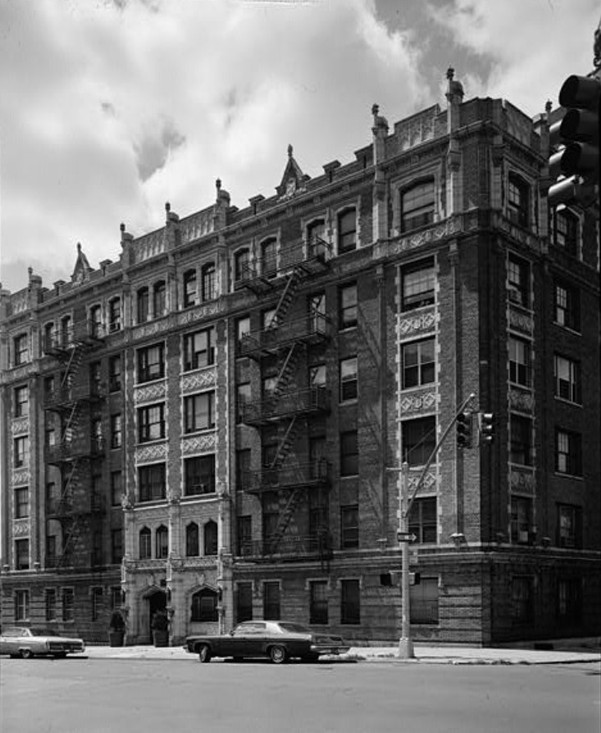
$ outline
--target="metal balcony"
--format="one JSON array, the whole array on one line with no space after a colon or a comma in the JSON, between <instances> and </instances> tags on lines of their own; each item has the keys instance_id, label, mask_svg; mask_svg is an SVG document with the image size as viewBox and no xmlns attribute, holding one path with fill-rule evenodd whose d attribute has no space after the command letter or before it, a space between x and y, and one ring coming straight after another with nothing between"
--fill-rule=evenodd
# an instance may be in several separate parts
<instances>
[{"instance_id":1,"label":"metal balcony","mask_svg":"<svg viewBox=\"0 0 601 733\"><path fill-rule=\"evenodd\" d=\"M48 392L44 395L44 408L59 411L71 408L75 404L79 402L85 402L90 403L102 401L106 396L106 390L95 388L91 389L87 386L79 387L74 387L62 386L54 389Z\"/></svg>"},{"instance_id":2,"label":"metal balcony","mask_svg":"<svg viewBox=\"0 0 601 733\"><path fill-rule=\"evenodd\" d=\"M60 465L67 462L71 462L79 458L90 458L104 456L105 449L104 440L89 437L83 438L79 437L75 437L69 441L63 441L54 445L46 447L46 462L53 465Z\"/></svg>"},{"instance_id":3,"label":"metal balcony","mask_svg":"<svg viewBox=\"0 0 601 733\"><path fill-rule=\"evenodd\" d=\"M290 457L284 466L278 468L264 467L258 470L252 470L245 473L242 477L242 488L249 493L257 493L282 489L293 489L299 487L318 487L327 484L329 477L329 463L325 458L315 461L300 463Z\"/></svg>"},{"instance_id":4,"label":"metal balcony","mask_svg":"<svg viewBox=\"0 0 601 733\"><path fill-rule=\"evenodd\" d=\"M238 557L257 562L267 562L271 561L284 562L293 562L301 560L318 559L326 559L332 557L332 543L330 534L327 532L319 535L295 536L286 536L278 540L265 539L261 540L244 540L238 544Z\"/></svg>"},{"instance_id":5,"label":"metal balcony","mask_svg":"<svg viewBox=\"0 0 601 733\"><path fill-rule=\"evenodd\" d=\"M322 387L311 387L289 392L278 395L266 395L263 399L246 403L240 406L241 410L241 419L243 423L254 426L260 426L295 416L307 416L327 413L329 409L329 391Z\"/></svg>"},{"instance_id":6,"label":"metal balcony","mask_svg":"<svg viewBox=\"0 0 601 733\"><path fill-rule=\"evenodd\" d=\"M253 358L259 358L266 355L275 354L279 351L289 347L292 343L301 342L311 346L329 339L332 333L332 325L331 320L321 313L293 319L285 319L284 323L280 324L275 323L269 327L247 333L240 340L238 350L238 356L249 356Z\"/></svg>"}]
</instances>

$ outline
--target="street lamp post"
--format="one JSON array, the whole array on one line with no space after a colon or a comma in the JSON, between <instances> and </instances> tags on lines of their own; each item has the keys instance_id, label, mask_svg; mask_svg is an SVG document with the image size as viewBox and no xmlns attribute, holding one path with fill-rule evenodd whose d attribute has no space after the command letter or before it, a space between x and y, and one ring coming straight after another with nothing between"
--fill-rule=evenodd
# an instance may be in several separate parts
<instances>
[{"instance_id":1,"label":"street lamp post","mask_svg":"<svg viewBox=\"0 0 601 733\"><path fill-rule=\"evenodd\" d=\"M410 624L410 584L409 561L409 544L413 538L409 532L409 515L408 511L409 499L409 467L408 462L404 461L401 467L399 487L399 527L398 538L401 548L401 579L402 601L402 614L401 637L399 641L399 657L405 659L414 658L414 652Z\"/></svg>"}]
</instances>

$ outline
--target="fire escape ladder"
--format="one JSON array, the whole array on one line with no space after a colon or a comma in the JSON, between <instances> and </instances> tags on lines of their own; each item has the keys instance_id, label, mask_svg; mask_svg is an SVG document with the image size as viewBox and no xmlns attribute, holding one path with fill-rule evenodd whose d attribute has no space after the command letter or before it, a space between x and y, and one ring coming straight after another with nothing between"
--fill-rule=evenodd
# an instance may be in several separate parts
<instances>
[{"instance_id":1,"label":"fire escape ladder","mask_svg":"<svg viewBox=\"0 0 601 733\"><path fill-rule=\"evenodd\" d=\"M65 566L75 545L75 541L79 530L79 517L77 516L71 518L69 524L68 529L63 529L63 540L61 552L59 560L57 564L59 568Z\"/></svg>"},{"instance_id":2,"label":"fire escape ladder","mask_svg":"<svg viewBox=\"0 0 601 733\"><path fill-rule=\"evenodd\" d=\"M296 267L289 276L278 302L272 321L272 325L276 327L281 325L296 292L300 279L300 272Z\"/></svg>"},{"instance_id":3,"label":"fire escape ladder","mask_svg":"<svg viewBox=\"0 0 601 733\"><path fill-rule=\"evenodd\" d=\"M294 414L288 425L285 433L281 441L279 442L277 450L269 469L279 469L288 455L296 437L298 426L297 416Z\"/></svg>"},{"instance_id":4,"label":"fire escape ladder","mask_svg":"<svg viewBox=\"0 0 601 733\"><path fill-rule=\"evenodd\" d=\"M296 362L296 357L298 353L298 342L294 342L289 348L278 374L276 380L275 386L273 390L273 395L279 397L284 390L291 378Z\"/></svg>"},{"instance_id":5,"label":"fire escape ladder","mask_svg":"<svg viewBox=\"0 0 601 733\"><path fill-rule=\"evenodd\" d=\"M274 554L281 540L285 533L292 516L296 510L300 501L304 487L298 487L292 491L284 508L280 514L276 528L274 532L269 539L269 544L270 554Z\"/></svg>"},{"instance_id":6,"label":"fire escape ladder","mask_svg":"<svg viewBox=\"0 0 601 733\"><path fill-rule=\"evenodd\" d=\"M76 343L71 350L69 356L61 382L61 387L67 386L69 378L77 373L83 358L83 349L82 344Z\"/></svg>"}]
</instances>

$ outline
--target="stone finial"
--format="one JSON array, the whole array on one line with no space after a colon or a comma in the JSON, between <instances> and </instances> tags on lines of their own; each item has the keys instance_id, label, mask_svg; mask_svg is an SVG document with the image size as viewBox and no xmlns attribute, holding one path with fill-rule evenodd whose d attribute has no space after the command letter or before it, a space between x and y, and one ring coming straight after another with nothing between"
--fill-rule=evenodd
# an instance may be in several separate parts
<instances>
[{"instance_id":1,"label":"stone finial","mask_svg":"<svg viewBox=\"0 0 601 733\"><path fill-rule=\"evenodd\" d=\"M170 213L171 207L170 202L166 202L165 205L165 210L168 215Z\"/></svg>"},{"instance_id":2,"label":"stone finial","mask_svg":"<svg viewBox=\"0 0 601 733\"><path fill-rule=\"evenodd\" d=\"M220 191L222 186L222 182L220 178L217 178L215 182L216 188L218 193Z\"/></svg>"},{"instance_id":3,"label":"stone finial","mask_svg":"<svg viewBox=\"0 0 601 733\"><path fill-rule=\"evenodd\" d=\"M32 267L28 267L28 275L30 279L33 274L33 269Z\"/></svg>"},{"instance_id":4,"label":"stone finial","mask_svg":"<svg viewBox=\"0 0 601 733\"><path fill-rule=\"evenodd\" d=\"M449 67L447 70L446 74L446 78L450 81L452 81L454 78L455 69L453 67Z\"/></svg>"},{"instance_id":5,"label":"stone finial","mask_svg":"<svg viewBox=\"0 0 601 733\"><path fill-rule=\"evenodd\" d=\"M292 144L289 144L287 149L288 157L292 157L293 153L293 148Z\"/></svg>"},{"instance_id":6,"label":"stone finial","mask_svg":"<svg viewBox=\"0 0 601 733\"><path fill-rule=\"evenodd\" d=\"M82 248L82 246L80 242L77 242L77 249L78 253L80 253Z\"/></svg>"},{"instance_id":7,"label":"stone finial","mask_svg":"<svg viewBox=\"0 0 601 733\"><path fill-rule=\"evenodd\" d=\"M379 105L374 103L372 106L371 111L371 112L374 117L378 115L379 113Z\"/></svg>"},{"instance_id":8,"label":"stone finial","mask_svg":"<svg viewBox=\"0 0 601 733\"><path fill-rule=\"evenodd\" d=\"M125 228L126 228L124 223L121 223L120 226L120 232L123 234L125 232Z\"/></svg>"},{"instance_id":9,"label":"stone finial","mask_svg":"<svg viewBox=\"0 0 601 733\"><path fill-rule=\"evenodd\" d=\"M547 114L547 115L551 113L553 105L552 101L548 99L545 105L545 111Z\"/></svg>"}]
</instances>

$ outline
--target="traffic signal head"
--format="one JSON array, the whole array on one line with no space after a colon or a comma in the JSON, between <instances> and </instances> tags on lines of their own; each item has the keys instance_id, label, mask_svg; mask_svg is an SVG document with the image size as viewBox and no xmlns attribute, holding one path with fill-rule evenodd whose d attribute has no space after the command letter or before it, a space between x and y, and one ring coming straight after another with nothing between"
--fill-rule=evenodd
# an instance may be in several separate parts
<instances>
[{"instance_id":1,"label":"traffic signal head","mask_svg":"<svg viewBox=\"0 0 601 733\"><path fill-rule=\"evenodd\" d=\"M481 442L491 443L494 437L494 417L493 413L479 413L478 417L479 419L479 433Z\"/></svg>"},{"instance_id":2,"label":"traffic signal head","mask_svg":"<svg viewBox=\"0 0 601 733\"><path fill-rule=\"evenodd\" d=\"M457 438L457 444L459 448L467 448L471 447L472 441L472 413L468 412L463 412L458 415L456 424Z\"/></svg>"}]
</instances>

